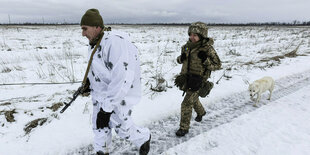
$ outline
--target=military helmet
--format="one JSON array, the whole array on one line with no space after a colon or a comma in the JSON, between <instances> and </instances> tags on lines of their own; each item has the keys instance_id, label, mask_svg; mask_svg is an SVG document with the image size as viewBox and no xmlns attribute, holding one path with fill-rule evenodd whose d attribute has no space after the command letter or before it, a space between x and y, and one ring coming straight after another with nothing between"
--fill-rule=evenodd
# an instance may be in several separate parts
<instances>
[{"instance_id":1,"label":"military helmet","mask_svg":"<svg viewBox=\"0 0 310 155\"><path fill-rule=\"evenodd\" d=\"M195 33L200 35L204 38L207 38L208 36L208 28L206 24L202 22L195 22L191 24L188 30L188 35L190 35L190 33Z\"/></svg>"}]
</instances>

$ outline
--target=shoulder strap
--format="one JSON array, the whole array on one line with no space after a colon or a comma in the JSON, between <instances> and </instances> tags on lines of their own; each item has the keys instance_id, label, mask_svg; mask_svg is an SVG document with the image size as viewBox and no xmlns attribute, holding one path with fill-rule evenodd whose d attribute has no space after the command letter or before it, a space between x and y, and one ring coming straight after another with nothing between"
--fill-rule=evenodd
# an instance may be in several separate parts
<instances>
[{"instance_id":1,"label":"shoulder strap","mask_svg":"<svg viewBox=\"0 0 310 155\"><path fill-rule=\"evenodd\" d=\"M104 35L102 35L96 45L92 52L88 62L88 65L85 73L84 78L82 82L82 86L84 86L86 84L88 73L90 69L91 64L93 59L93 57L102 39Z\"/></svg>"},{"instance_id":2,"label":"shoulder strap","mask_svg":"<svg viewBox=\"0 0 310 155\"><path fill-rule=\"evenodd\" d=\"M190 63L191 55L191 51L187 46L186 48L186 52L188 52L188 56L187 61L188 61L187 68L187 72L189 75L190 67Z\"/></svg>"}]
</instances>

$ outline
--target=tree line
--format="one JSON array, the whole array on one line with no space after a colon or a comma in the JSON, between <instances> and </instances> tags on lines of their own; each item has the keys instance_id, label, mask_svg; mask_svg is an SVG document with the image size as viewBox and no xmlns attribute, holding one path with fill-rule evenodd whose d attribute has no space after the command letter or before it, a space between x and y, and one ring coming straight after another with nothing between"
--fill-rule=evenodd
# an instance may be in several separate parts
<instances>
[{"instance_id":1,"label":"tree line","mask_svg":"<svg viewBox=\"0 0 310 155\"><path fill-rule=\"evenodd\" d=\"M242 23L207 23L207 25L212 26L310 26L310 21L305 21L303 22L295 20L292 22L266 22L258 23L260 22ZM105 25L158 25L177 26L187 26L191 24L192 23L108 23ZM79 23L33 23L27 22L25 23L0 23L0 25L38 25L36 26L45 25L79 25Z\"/></svg>"}]
</instances>

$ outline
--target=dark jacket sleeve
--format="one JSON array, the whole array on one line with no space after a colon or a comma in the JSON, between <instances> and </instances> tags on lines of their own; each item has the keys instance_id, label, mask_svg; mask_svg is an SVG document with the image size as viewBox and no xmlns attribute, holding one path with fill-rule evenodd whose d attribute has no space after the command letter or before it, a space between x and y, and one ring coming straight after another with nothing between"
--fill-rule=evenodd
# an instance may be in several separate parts
<instances>
[{"instance_id":1,"label":"dark jacket sleeve","mask_svg":"<svg viewBox=\"0 0 310 155\"><path fill-rule=\"evenodd\" d=\"M177 57L177 63L182 64L183 62L186 58L186 54L184 48L186 47L182 46L181 51L181 55Z\"/></svg>"}]
</instances>

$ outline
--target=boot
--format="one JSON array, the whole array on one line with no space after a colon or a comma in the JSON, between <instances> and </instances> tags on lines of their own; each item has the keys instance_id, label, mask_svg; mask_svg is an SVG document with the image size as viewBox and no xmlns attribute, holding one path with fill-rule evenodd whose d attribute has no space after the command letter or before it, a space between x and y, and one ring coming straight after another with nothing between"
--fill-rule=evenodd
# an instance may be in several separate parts
<instances>
[{"instance_id":1,"label":"boot","mask_svg":"<svg viewBox=\"0 0 310 155\"><path fill-rule=\"evenodd\" d=\"M202 115L198 115L196 116L195 121L200 122L202 121L202 117L206 115L206 113L205 111Z\"/></svg>"},{"instance_id":2,"label":"boot","mask_svg":"<svg viewBox=\"0 0 310 155\"><path fill-rule=\"evenodd\" d=\"M181 137L188 133L188 130L179 129L176 133L177 136L180 137Z\"/></svg>"},{"instance_id":3,"label":"boot","mask_svg":"<svg viewBox=\"0 0 310 155\"><path fill-rule=\"evenodd\" d=\"M151 134L149 140L145 142L145 143L141 145L139 152L139 155L147 155L150 149L150 146Z\"/></svg>"},{"instance_id":4,"label":"boot","mask_svg":"<svg viewBox=\"0 0 310 155\"><path fill-rule=\"evenodd\" d=\"M98 155L109 155L109 153L104 153L101 151L99 151L95 154Z\"/></svg>"}]
</instances>

